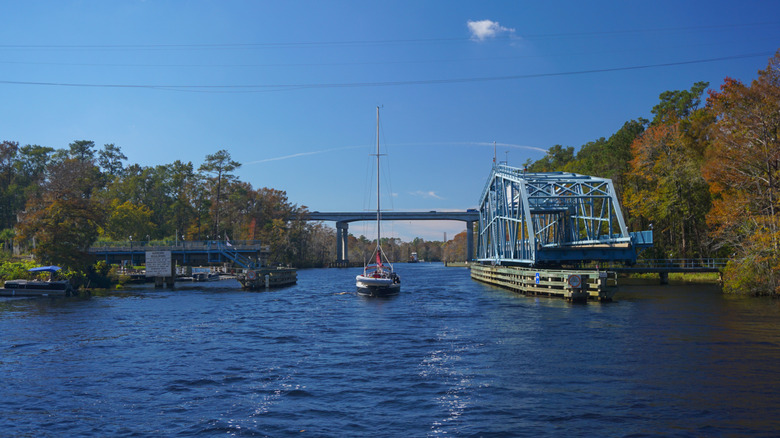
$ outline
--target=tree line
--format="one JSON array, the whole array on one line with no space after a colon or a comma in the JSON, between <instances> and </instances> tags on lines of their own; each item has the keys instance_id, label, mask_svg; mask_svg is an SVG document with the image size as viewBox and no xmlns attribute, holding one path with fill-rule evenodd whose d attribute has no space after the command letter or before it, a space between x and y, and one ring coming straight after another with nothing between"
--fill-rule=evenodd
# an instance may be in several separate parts
<instances>
[{"instance_id":1,"label":"tree line","mask_svg":"<svg viewBox=\"0 0 780 438\"><path fill-rule=\"evenodd\" d=\"M20 146L18 142L4 140L0 145L0 252L7 259L13 247L19 253L33 253L39 263L59 265L83 273L95 271L94 260L86 251L96 243L108 241L257 240L270 247L270 263L306 267L326 266L335 259L335 229L320 223L307 221L308 209L290 202L285 191L267 187L256 189L236 176L235 172L241 165L224 149L208 155L200 166L177 160L172 163L154 166L126 165L127 158L116 144L106 144L100 149L93 141L78 140L61 149L37 145ZM429 260L442 260L443 242L426 242L420 238L408 243L392 238L388 245L395 260L406 261L413 250ZM363 254L360 248L375 245L363 237L349 236L354 255ZM465 259L465 250L459 258Z\"/></svg>"},{"instance_id":2,"label":"tree line","mask_svg":"<svg viewBox=\"0 0 780 438\"><path fill-rule=\"evenodd\" d=\"M724 291L757 295L778 295L780 289L780 50L749 85L728 77L719 88L707 90L709 83L697 82L688 90L666 91L660 95L660 102L651 109L652 120L640 118L626 122L614 135L585 144L575 153L574 148L555 145L538 161L524 163L530 172L564 171L612 178L630 230L654 229L654 247L643 252L643 258L726 258L730 260L724 272Z\"/></svg>"},{"instance_id":3,"label":"tree line","mask_svg":"<svg viewBox=\"0 0 780 438\"><path fill-rule=\"evenodd\" d=\"M233 160L225 149L207 156L198 169L190 162L179 161L155 166L125 165L127 158L116 144L107 144L98 149L93 141L81 140L70 143L67 148L59 149L36 145L20 146L17 142L3 141L0 145L0 241L7 252L15 243L17 250L33 253L39 262L57 264L75 270L87 270L93 261L87 254L88 247L100 241L259 240L270 247L275 263L294 264L305 266L320 265L333 258L335 231L321 224L305 222L307 210L290 202L285 192L271 188L256 189L236 177L234 172L241 164Z\"/></svg>"}]
</instances>

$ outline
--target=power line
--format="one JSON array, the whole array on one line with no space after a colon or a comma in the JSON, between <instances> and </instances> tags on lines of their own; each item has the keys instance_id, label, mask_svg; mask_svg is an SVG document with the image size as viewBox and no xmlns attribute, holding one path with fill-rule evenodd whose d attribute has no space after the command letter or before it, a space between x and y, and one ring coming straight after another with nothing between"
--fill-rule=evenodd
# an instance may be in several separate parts
<instances>
[{"instance_id":1,"label":"power line","mask_svg":"<svg viewBox=\"0 0 780 438\"><path fill-rule=\"evenodd\" d=\"M421 85L429 85L517 80L548 77L569 76L669 67L717 62L740 59L772 56L774 52L760 52L755 53L685 61L609 68L563 72L500 76L400 81L364 82L336 83L284 84L219 85L155 85L133 84L103 84L51 82L17 81L0 80L0 84L19 85L72 87L99 88L155 89L169 91L241 93L272 91L286 91L300 89L346 88Z\"/></svg>"},{"instance_id":2,"label":"power line","mask_svg":"<svg viewBox=\"0 0 780 438\"><path fill-rule=\"evenodd\" d=\"M455 37L451 38L420 38L377 40L312 41L251 43L200 43L178 44L169 43L147 44L0 44L0 49L26 49L85 50L176 50L185 49L189 50L198 49L208 50L229 49L282 48L337 46L353 46L397 44L443 43L471 41L469 37ZM661 28L630 29L540 34L508 35L496 36L490 40L536 39L601 36L670 32L706 31L773 25L779 25L778 21L768 21L752 23Z\"/></svg>"},{"instance_id":3,"label":"power line","mask_svg":"<svg viewBox=\"0 0 780 438\"><path fill-rule=\"evenodd\" d=\"M525 59L557 57L590 56L601 54L620 53L636 53L637 49L633 47L619 50L604 50L537 55L500 56L486 57L437 59L429 58L418 60L402 60L323 62L273 63L234 63L230 64L208 63L111 63L77 62L18 61L0 60L0 64L13 65L30 65L76 67L154 68L281 68L316 67L364 66L379 65L443 64L448 63L467 63L493 61L509 61ZM677 44L673 47L654 47L653 50L665 50L678 49L682 47L697 47L724 46L723 42L710 42L702 44L684 45ZM766 37L756 41L769 41L776 42L776 38Z\"/></svg>"}]
</instances>

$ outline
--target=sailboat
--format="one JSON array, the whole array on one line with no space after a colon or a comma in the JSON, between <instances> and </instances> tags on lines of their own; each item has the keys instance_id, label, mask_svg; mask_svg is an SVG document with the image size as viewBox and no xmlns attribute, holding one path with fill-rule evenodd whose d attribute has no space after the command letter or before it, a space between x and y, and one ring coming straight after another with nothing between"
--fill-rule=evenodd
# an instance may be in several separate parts
<instances>
[{"instance_id":1,"label":"sailboat","mask_svg":"<svg viewBox=\"0 0 780 438\"><path fill-rule=\"evenodd\" d=\"M388 296L398 294L400 291L401 283L400 278L393 268L381 247L381 223L379 161L380 157L379 142L379 107L377 107L377 142L376 146L377 168L377 240L376 249L364 267L363 273L356 276L356 285L358 294L368 296ZM373 264L369 263L373 260Z\"/></svg>"}]
</instances>

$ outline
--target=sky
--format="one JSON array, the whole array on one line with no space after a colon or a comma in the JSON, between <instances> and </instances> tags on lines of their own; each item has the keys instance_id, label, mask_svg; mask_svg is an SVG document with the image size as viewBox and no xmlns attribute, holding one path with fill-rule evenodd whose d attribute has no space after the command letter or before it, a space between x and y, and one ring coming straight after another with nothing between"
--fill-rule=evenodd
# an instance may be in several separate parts
<instances>
[{"instance_id":1,"label":"sky","mask_svg":"<svg viewBox=\"0 0 780 438\"><path fill-rule=\"evenodd\" d=\"M208 155L225 148L242 166L234 173L255 188L267 187L286 191L290 202L313 211L363 211L375 209L376 112L379 106L383 211L463 210L476 207L495 158L516 167L541 158L551 145L579 146L614 133L628 120L653 117L650 111L664 91L689 89L695 82L706 81L716 90L727 76L750 83L780 47L780 1L481 1L405 0L383 1L96 0L0 1L3 23L0 29L0 139L63 149L77 139L118 145L131 163L153 166L180 160L199 166ZM383 233L409 240L451 238L466 228L462 222L395 222L383 226ZM351 224L350 233L369 235L374 232L371 224Z\"/></svg>"}]
</instances>

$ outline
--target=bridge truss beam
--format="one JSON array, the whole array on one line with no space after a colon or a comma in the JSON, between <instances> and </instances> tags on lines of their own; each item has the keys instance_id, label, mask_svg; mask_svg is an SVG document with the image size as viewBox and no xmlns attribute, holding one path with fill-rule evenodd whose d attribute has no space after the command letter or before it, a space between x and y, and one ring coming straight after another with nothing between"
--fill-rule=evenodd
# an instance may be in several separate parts
<instances>
[{"instance_id":1,"label":"bridge truss beam","mask_svg":"<svg viewBox=\"0 0 780 438\"><path fill-rule=\"evenodd\" d=\"M477 260L484 263L524 265L551 265L591 261L617 261L632 264L636 259L636 248L652 245L652 232L642 232L641 244L627 230L612 181L608 179L563 172L541 173L527 173L520 169L504 165L495 165L480 198Z\"/></svg>"}]
</instances>

